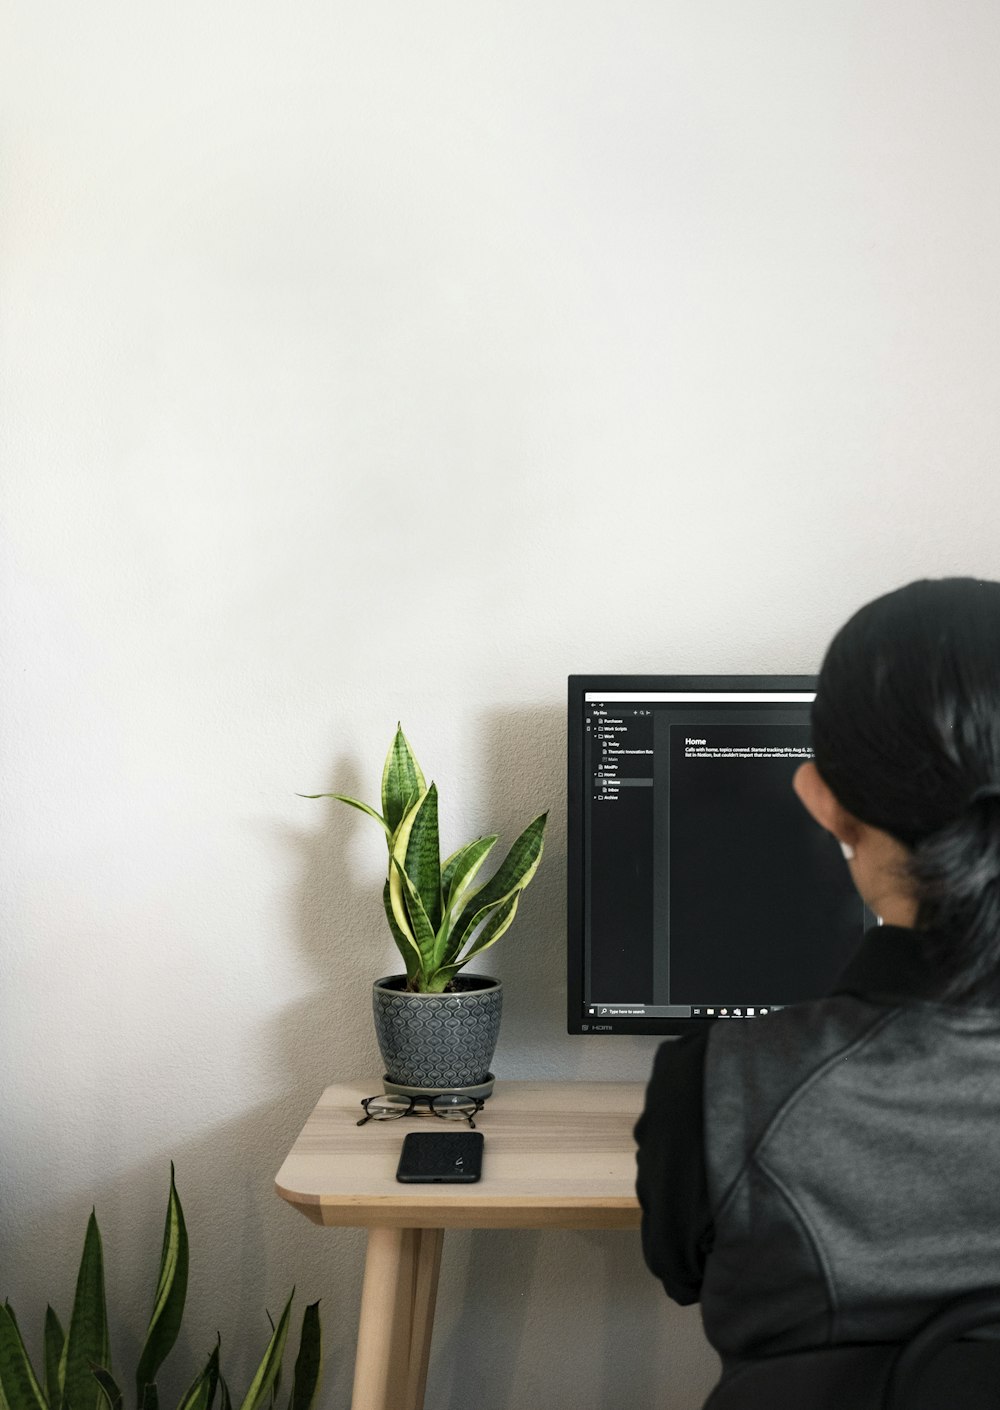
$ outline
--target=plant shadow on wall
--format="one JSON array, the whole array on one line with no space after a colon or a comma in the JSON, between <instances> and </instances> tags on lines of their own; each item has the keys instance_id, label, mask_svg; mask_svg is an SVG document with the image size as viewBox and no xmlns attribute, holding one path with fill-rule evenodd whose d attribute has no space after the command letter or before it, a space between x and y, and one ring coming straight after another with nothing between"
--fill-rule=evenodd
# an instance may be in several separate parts
<instances>
[{"instance_id":1,"label":"plant shadow on wall","mask_svg":"<svg viewBox=\"0 0 1000 1410\"><path fill-rule=\"evenodd\" d=\"M295 934L316 986L307 997L280 1010L270 1044L280 1060L290 1099L301 1104L303 1121L325 1086L344 1078L369 1073L376 1077L381 1072L371 1013L372 966L393 949L373 877L361 870L378 861L377 838L365 838L363 820L356 821L333 801L316 811L317 803L301 802L302 824L285 834L301 859L298 888L294 898ZM326 778L331 790L362 792L374 785L351 754L337 755ZM345 1056L350 1055L351 1071L344 1071Z\"/></svg>"}]
</instances>

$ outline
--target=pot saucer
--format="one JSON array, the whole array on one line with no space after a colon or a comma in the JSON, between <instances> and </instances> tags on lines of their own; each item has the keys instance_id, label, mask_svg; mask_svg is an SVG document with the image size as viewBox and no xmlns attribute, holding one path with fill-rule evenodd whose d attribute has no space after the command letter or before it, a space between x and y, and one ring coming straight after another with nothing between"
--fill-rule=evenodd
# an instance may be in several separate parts
<instances>
[{"instance_id":1,"label":"pot saucer","mask_svg":"<svg viewBox=\"0 0 1000 1410\"><path fill-rule=\"evenodd\" d=\"M492 1094L495 1080L494 1074L488 1072L483 1082L469 1086L441 1087L423 1087L394 1083L386 1076L382 1078L384 1090L387 1094L398 1094L410 1096L433 1096L443 1091L454 1092L473 1099L486 1099Z\"/></svg>"}]
</instances>

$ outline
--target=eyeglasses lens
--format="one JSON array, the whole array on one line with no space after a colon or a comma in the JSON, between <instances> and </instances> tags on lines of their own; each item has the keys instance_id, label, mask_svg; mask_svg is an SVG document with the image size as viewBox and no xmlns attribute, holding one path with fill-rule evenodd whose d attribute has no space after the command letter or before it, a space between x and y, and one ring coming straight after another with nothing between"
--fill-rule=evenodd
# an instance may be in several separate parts
<instances>
[{"instance_id":1,"label":"eyeglasses lens","mask_svg":"<svg viewBox=\"0 0 1000 1410\"><path fill-rule=\"evenodd\" d=\"M436 1114L449 1119L466 1119L475 1114L477 1107L476 1102L456 1094L439 1094L432 1099L431 1105Z\"/></svg>"},{"instance_id":2,"label":"eyeglasses lens","mask_svg":"<svg viewBox=\"0 0 1000 1410\"><path fill-rule=\"evenodd\" d=\"M390 1094L382 1097L374 1098L367 1103L366 1110L367 1115L374 1119L379 1120L391 1119L403 1116L410 1109L411 1103L409 1098L405 1096L395 1096Z\"/></svg>"}]
</instances>

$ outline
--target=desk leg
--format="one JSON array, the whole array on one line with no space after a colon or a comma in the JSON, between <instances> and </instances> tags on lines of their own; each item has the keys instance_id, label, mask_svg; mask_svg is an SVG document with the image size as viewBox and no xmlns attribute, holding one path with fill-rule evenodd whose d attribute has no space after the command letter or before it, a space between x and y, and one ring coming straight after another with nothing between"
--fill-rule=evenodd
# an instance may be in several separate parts
<instances>
[{"instance_id":1,"label":"desk leg","mask_svg":"<svg viewBox=\"0 0 1000 1410\"><path fill-rule=\"evenodd\" d=\"M419 1241L413 1287L413 1304L408 1375L405 1405L407 1410L423 1410L425 1388L428 1369L444 1230L426 1228L416 1231Z\"/></svg>"},{"instance_id":2,"label":"desk leg","mask_svg":"<svg viewBox=\"0 0 1000 1410\"><path fill-rule=\"evenodd\" d=\"M443 1236L443 1229L400 1229L376 1227L369 1230L351 1410L422 1410Z\"/></svg>"}]
</instances>

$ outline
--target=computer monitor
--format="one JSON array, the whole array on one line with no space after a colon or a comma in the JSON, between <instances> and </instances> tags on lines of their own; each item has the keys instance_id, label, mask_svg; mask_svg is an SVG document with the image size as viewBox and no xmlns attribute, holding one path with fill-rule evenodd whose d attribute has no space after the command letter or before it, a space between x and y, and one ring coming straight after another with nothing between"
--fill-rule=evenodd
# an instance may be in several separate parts
<instances>
[{"instance_id":1,"label":"computer monitor","mask_svg":"<svg viewBox=\"0 0 1000 1410\"><path fill-rule=\"evenodd\" d=\"M784 1006L826 994L868 926L877 923L856 892L836 840L810 817L792 790L793 773L810 755L810 707L816 684L812 676L644 676L570 675L568 708L568 1031L583 1034L681 1034L716 1021L758 1021Z\"/></svg>"}]
</instances>

